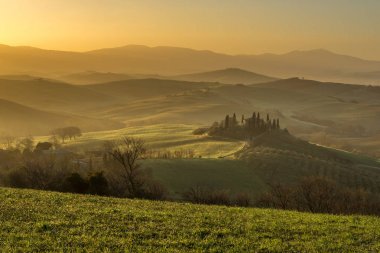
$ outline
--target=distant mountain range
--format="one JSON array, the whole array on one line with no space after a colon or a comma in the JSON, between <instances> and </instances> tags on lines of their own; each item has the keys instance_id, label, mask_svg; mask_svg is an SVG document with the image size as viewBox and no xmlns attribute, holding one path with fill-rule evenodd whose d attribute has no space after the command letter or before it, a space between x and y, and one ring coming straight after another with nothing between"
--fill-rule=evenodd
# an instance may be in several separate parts
<instances>
[{"instance_id":1,"label":"distant mountain range","mask_svg":"<svg viewBox=\"0 0 380 253\"><path fill-rule=\"evenodd\" d=\"M322 49L306 51L295 51L285 54L278 55L274 54L250 55L230 55L217 53L210 51L203 51L173 47L152 47L133 45L123 47L103 49L86 52L70 52L47 50L29 47L15 47L0 45L0 74L23 74L54 77L88 71L132 74L173 76L178 75L190 77L188 73L208 72L220 69L240 68L267 76L286 78L296 76L325 81L368 84L380 84L378 72L380 71L380 61L372 61L344 55L337 54ZM109 79L105 81L115 81Z\"/></svg>"}]
</instances>

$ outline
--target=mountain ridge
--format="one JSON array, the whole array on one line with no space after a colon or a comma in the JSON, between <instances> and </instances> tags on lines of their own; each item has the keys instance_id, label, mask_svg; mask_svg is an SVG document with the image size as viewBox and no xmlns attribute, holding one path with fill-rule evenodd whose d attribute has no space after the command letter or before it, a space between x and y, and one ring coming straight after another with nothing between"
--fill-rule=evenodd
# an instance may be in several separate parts
<instances>
[{"instance_id":1,"label":"mountain ridge","mask_svg":"<svg viewBox=\"0 0 380 253\"><path fill-rule=\"evenodd\" d=\"M67 74L75 72L88 71L127 73L156 74L167 76L210 71L234 67L256 72L264 75L285 78L292 76L303 76L310 79L325 81L356 82L355 79L362 84L380 84L380 80L376 76L365 79L349 74L351 73L380 71L380 61L367 60L356 57L338 54L323 49L311 50L298 50L283 54L239 55L231 55L219 53L208 50L199 50L177 47L160 46L154 47L135 45L94 50L85 52L78 52L47 50L30 47L14 47L2 45L0 49L0 56L3 60L0 64L1 74L25 74L46 73Z\"/></svg>"}]
</instances>

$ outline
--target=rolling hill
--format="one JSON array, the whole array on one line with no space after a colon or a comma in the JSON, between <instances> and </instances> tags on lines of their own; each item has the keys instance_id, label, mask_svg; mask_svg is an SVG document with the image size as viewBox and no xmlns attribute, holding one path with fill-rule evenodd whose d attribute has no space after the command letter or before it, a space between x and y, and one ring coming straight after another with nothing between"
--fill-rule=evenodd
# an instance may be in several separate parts
<instances>
[{"instance_id":1,"label":"rolling hill","mask_svg":"<svg viewBox=\"0 0 380 253\"><path fill-rule=\"evenodd\" d=\"M18 136L23 135L28 135L49 134L52 129L67 126L78 126L84 131L91 131L109 129L113 129L123 127L123 124L111 120L95 119L80 116L72 114L62 113L56 113L39 110L9 101L0 99L0 132L4 132L10 134Z\"/></svg>"},{"instance_id":2,"label":"rolling hill","mask_svg":"<svg viewBox=\"0 0 380 253\"><path fill-rule=\"evenodd\" d=\"M267 182L278 181L285 184L291 184L296 183L304 177L311 176L322 176L330 178L344 186L352 188L361 188L375 192L380 192L380 163L372 158L315 145L295 137L285 131L267 133L257 137L247 146L244 141L235 139L203 135L199 136L191 133L198 127L194 125L172 124L162 124L157 125L130 127L112 131L85 133L75 140L65 144L65 148L75 152L98 151L102 150L105 141L113 141L123 136L143 138L149 150L162 152L193 151L194 158L173 158L169 159L155 158L146 159L142 161L143 167L149 169L154 177L166 186L172 198L180 199L185 190L195 186L200 186L220 190L226 190L234 194L244 192L256 197L268 188ZM38 137L37 141L46 141L49 137Z\"/></svg>"},{"instance_id":3,"label":"rolling hill","mask_svg":"<svg viewBox=\"0 0 380 253\"><path fill-rule=\"evenodd\" d=\"M378 252L380 248L379 218L366 216L338 216L263 209L209 206L153 201L132 200L25 190L0 188L0 251L8 252L15 251L39 252L66 251L120 252L128 251L139 252L286 252Z\"/></svg>"},{"instance_id":4,"label":"rolling hill","mask_svg":"<svg viewBox=\"0 0 380 253\"><path fill-rule=\"evenodd\" d=\"M92 91L81 86L76 86L52 80L37 78L38 79L16 80L12 80L0 79L0 98L44 110L50 110L65 111L71 113L96 105L100 106L106 103L112 102L112 98L106 96L106 95Z\"/></svg>"},{"instance_id":5,"label":"rolling hill","mask_svg":"<svg viewBox=\"0 0 380 253\"><path fill-rule=\"evenodd\" d=\"M152 79L142 80L130 80L122 82L89 86L93 91L117 97L124 102L116 106L100 108L95 112L98 117L107 116L116 120L122 121L130 125L141 125L162 123L211 124L211 121L223 119L227 113L235 113L249 115L254 111L268 113L281 120L282 126L288 128L291 133L314 142L330 146L347 149L351 151L362 151L369 154L379 156L376 152L380 146L380 141L376 139L380 131L380 119L377 114L380 112L379 87L336 83L326 83L296 78L292 78L254 85L219 85L211 83L197 83L169 81ZM359 140L364 140L361 144Z\"/></svg>"},{"instance_id":6,"label":"rolling hill","mask_svg":"<svg viewBox=\"0 0 380 253\"><path fill-rule=\"evenodd\" d=\"M66 75L59 77L59 79L68 82L68 83L85 85L86 84L95 84L106 83L124 80L133 79L134 77L129 75L118 73L107 72L107 73L102 72L90 71L85 71L87 72L74 73Z\"/></svg>"},{"instance_id":7,"label":"rolling hill","mask_svg":"<svg viewBox=\"0 0 380 253\"><path fill-rule=\"evenodd\" d=\"M171 80L148 78L150 79L135 79L106 83L90 85L86 85L85 88L95 92L105 94L112 97L125 99L132 100L136 100L159 97L164 97L169 95L173 95L184 92L193 90L197 90L210 87L216 86L218 85L213 83L199 82L194 82Z\"/></svg>"},{"instance_id":8,"label":"rolling hill","mask_svg":"<svg viewBox=\"0 0 380 253\"><path fill-rule=\"evenodd\" d=\"M266 76L236 68L230 68L226 69L207 72L183 75L172 77L177 80L182 80L196 82L215 82L227 84L252 84L268 82L276 80L276 78Z\"/></svg>"},{"instance_id":9,"label":"rolling hill","mask_svg":"<svg viewBox=\"0 0 380 253\"><path fill-rule=\"evenodd\" d=\"M204 50L203 51L173 47L151 47L132 45L123 47L103 49L80 53L38 49L29 47L13 47L2 45L0 49L0 67L2 74L30 74L40 76L50 75L54 74L60 76L67 74L88 71L125 73L157 74L166 76L209 71L234 67L278 77L285 78L292 76L301 76L307 78L328 81L350 82L354 83L363 81L363 77L356 77L350 73L377 72L380 68L380 62L366 60L334 53L324 50L294 51L286 54L238 55L227 55ZM380 84L377 77L372 78L370 74L364 83Z\"/></svg>"}]
</instances>

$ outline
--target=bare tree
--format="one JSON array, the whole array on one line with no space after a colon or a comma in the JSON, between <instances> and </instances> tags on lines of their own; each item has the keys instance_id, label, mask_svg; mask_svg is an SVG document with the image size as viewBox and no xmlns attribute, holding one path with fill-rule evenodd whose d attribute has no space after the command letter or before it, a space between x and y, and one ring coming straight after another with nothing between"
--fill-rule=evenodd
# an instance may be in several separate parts
<instances>
[{"instance_id":1,"label":"bare tree","mask_svg":"<svg viewBox=\"0 0 380 253\"><path fill-rule=\"evenodd\" d=\"M23 163L22 171L24 172L26 181L27 181L29 187L37 189L41 189L45 190L49 188L49 186L52 181L55 174L54 168L55 164L55 159L51 158L36 158L32 159L29 159Z\"/></svg>"},{"instance_id":2,"label":"bare tree","mask_svg":"<svg viewBox=\"0 0 380 253\"><path fill-rule=\"evenodd\" d=\"M307 177L302 180L298 187L297 192L297 196L300 198L297 200L307 211L314 212L323 212L330 213L334 210L336 203L338 199L338 195L339 191L335 182L326 178L320 177Z\"/></svg>"},{"instance_id":3,"label":"bare tree","mask_svg":"<svg viewBox=\"0 0 380 253\"><path fill-rule=\"evenodd\" d=\"M136 197L141 197L144 193L145 180L141 165L139 161L143 159L146 150L144 141L140 139L129 137L124 137L113 149L110 153L113 159L118 163L119 167L118 173L125 183L128 196L133 198Z\"/></svg>"}]
</instances>

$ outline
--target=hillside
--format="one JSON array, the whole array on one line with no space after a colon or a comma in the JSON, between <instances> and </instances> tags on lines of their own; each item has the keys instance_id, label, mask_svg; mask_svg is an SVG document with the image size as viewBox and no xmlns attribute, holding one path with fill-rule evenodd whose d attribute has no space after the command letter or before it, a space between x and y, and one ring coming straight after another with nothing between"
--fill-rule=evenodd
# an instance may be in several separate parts
<instances>
[{"instance_id":1,"label":"hillside","mask_svg":"<svg viewBox=\"0 0 380 253\"><path fill-rule=\"evenodd\" d=\"M12 80L0 79L0 98L40 109L48 110L65 111L71 113L75 112L77 110L82 110L88 108L86 107L100 106L107 103L112 102L112 98L108 97L103 94L92 91L81 86L76 86L56 81L39 78L35 79L25 80Z\"/></svg>"},{"instance_id":2,"label":"hillside","mask_svg":"<svg viewBox=\"0 0 380 253\"><path fill-rule=\"evenodd\" d=\"M173 95L184 92L194 90L216 86L216 84L204 82L194 82L171 80L148 78L150 79L135 79L106 83L90 85L85 85L86 88L95 92L105 94L110 96L124 99L135 100L151 98L158 97L164 97L169 95Z\"/></svg>"},{"instance_id":3,"label":"hillside","mask_svg":"<svg viewBox=\"0 0 380 253\"><path fill-rule=\"evenodd\" d=\"M374 192L380 192L380 163L374 159L316 145L297 138L284 131L277 132L267 132L255 138L246 149L240 151L235 155L240 159L245 161L256 171L255 175L260 175L261 179L266 182L278 182L292 184L298 181L303 177L312 176L320 176L330 178L342 185L352 189L361 188Z\"/></svg>"},{"instance_id":4,"label":"hillside","mask_svg":"<svg viewBox=\"0 0 380 253\"><path fill-rule=\"evenodd\" d=\"M213 252L324 252L376 252L380 250L379 218L362 216L336 216L261 209L208 206L164 202L121 199L54 193L0 188L0 251L42 252L67 251L122 252L126 251L141 252L198 252L202 251Z\"/></svg>"},{"instance_id":5,"label":"hillside","mask_svg":"<svg viewBox=\"0 0 380 253\"><path fill-rule=\"evenodd\" d=\"M125 73L157 74L164 75L176 75L208 71L214 69L222 69L234 67L278 77L286 78L292 76L302 76L310 79L339 81L340 82L361 82L379 84L378 78L369 77L365 80L349 73L380 71L380 62L365 60L353 57L337 54L324 50L295 51L290 53L277 55L273 54L251 55L227 55L204 50L203 51L173 47L150 47L134 45L115 48L101 49L83 53L46 50L28 47L13 47L2 45L0 49L0 56L3 60L0 64L2 74L24 73L42 76L53 73L60 75L79 72L90 71Z\"/></svg>"},{"instance_id":6,"label":"hillside","mask_svg":"<svg viewBox=\"0 0 380 253\"><path fill-rule=\"evenodd\" d=\"M188 189L197 185L214 189L225 190L235 194L244 192L256 197L266 190L268 182L279 181L285 184L292 184L308 176L323 176L328 177L345 186L353 188L362 188L375 192L380 192L380 163L373 159L312 144L284 132L271 132L259 136L247 147L243 141L228 138L193 135L193 131L198 126L178 124L162 124L157 125L130 127L112 131L85 133L74 141L67 143L64 147L75 152L96 151L102 150L104 142L116 140L121 136L143 138L149 150L162 152L169 151L191 150L194 154L193 158L152 158L143 160L143 167L151 171L154 177L165 185L173 198L181 198L182 193ZM38 137L35 141L46 141L48 137Z\"/></svg>"},{"instance_id":7,"label":"hillside","mask_svg":"<svg viewBox=\"0 0 380 253\"><path fill-rule=\"evenodd\" d=\"M118 73L106 72L87 71L85 72L74 73L70 74L61 76L59 79L73 84L80 84L82 85L87 84L91 84L106 83L124 80L132 79L134 77L129 75Z\"/></svg>"},{"instance_id":8,"label":"hillside","mask_svg":"<svg viewBox=\"0 0 380 253\"><path fill-rule=\"evenodd\" d=\"M57 113L44 111L35 109L12 102L6 100L0 99L0 133L4 132L12 134L17 136L22 135L28 135L49 134L52 129L65 126L78 126L84 131L91 131L109 129L114 129L123 127L123 124L108 120L94 119L86 117L82 117L77 115L64 113Z\"/></svg>"},{"instance_id":9,"label":"hillside","mask_svg":"<svg viewBox=\"0 0 380 253\"><path fill-rule=\"evenodd\" d=\"M230 68L226 69L207 72L198 73L185 75L175 76L174 79L181 80L197 82L217 82L227 84L252 84L268 82L276 80L276 78L271 77L240 69L236 68Z\"/></svg>"}]
</instances>

